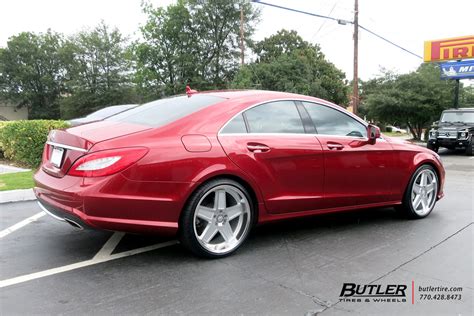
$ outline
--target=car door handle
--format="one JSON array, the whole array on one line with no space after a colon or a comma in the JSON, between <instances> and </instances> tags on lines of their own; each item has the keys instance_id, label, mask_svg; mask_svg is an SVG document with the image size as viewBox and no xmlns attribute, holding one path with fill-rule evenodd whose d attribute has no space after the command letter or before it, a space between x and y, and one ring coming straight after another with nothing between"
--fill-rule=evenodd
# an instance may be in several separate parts
<instances>
[{"instance_id":1,"label":"car door handle","mask_svg":"<svg viewBox=\"0 0 474 316\"><path fill-rule=\"evenodd\" d=\"M327 143L327 147L331 150L342 150L344 147L345 146L339 143L334 143L330 142L332 143Z\"/></svg>"},{"instance_id":2,"label":"car door handle","mask_svg":"<svg viewBox=\"0 0 474 316\"><path fill-rule=\"evenodd\" d=\"M247 145L247 149L251 152L257 153L268 152L270 149L267 145L254 143L250 143L248 144Z\"/></svg>"}]
</instances>

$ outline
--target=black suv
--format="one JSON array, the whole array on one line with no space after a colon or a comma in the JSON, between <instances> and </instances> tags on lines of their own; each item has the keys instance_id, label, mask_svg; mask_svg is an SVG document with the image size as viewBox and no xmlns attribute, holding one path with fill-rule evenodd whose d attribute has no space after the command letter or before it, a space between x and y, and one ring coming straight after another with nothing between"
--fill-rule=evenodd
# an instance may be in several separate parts
<instances>
[{"instance_id":1,"label":"black suv","mask_svg":"<svg viewBox=\"0 0 474 316\"><path fill-rule=\"evenodd\" d=\"M450 149L461 148L465 149L467 155L473 155L474 115L474 108L461 108L459 109L451 109L443 111L441 115L440 121L434 123L429 133L429 138L427 148L437 152L440 146Z\"/></svg>"}]
</instances>

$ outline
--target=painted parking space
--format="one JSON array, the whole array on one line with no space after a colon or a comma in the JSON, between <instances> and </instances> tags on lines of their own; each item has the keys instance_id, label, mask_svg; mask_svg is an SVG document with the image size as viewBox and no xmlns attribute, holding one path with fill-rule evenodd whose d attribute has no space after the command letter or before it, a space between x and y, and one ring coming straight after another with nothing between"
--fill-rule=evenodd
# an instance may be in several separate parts
<instances>
[{"instance_id":1,"label":"painted parking space","mask_svg":"<svg viewBox=\"0 0 474 316\"><path fill-rule=\"evenodd\" d=\"M299 314L322 312L322 314L367 313L371 311L398 312L401 306L390 305L376 306L337 303L343 282L367 283L372 282L386 283L392 281L407 283L414 279L418 284L460 286L464 288L465 297L461 301L442 304L442 311L454 310L458 314L467 314L472 311L474 286L472 278L465 276L472 266L472 231L473 198L471 192L474 177L471 160L464 156L440 152L447 169L446 197L438 203L433 213L425 220L409 221L399 218L392 209L376 209L297 220L259 227L250 237L249 241L235 255L219 260L204 260L196 258L174 241L157 237L114 234L108 232L78 231L45 215L0 240L0 287L0 305L4 314L83 314L87 313L120 314ZM15 219L20 221L39 212L34 202L21 202L14 205L2 205L0 213L27 210ZM403 306L403 311L409 314L435 313L441 305L425 303Z\"/></svg>"},{"instance_id":2,"label":"painted parking space","mask_svg":"<svg viewBox=\"0 0 474 316\"><path fill-rule=\"evenodd\" d=\"M35 279L34 273L38 273L37 277L41 277L107 261L135 254L138 248L141 252L153 250L156 245L171 240L153 236L142 236L91 230L83 231L77 230L66 224L55 220L42 212L35 201L10 204L1 214L9 225L0 232L0 260L3 264L0 270L0 287L13 284L22 280L11 281L15 278L29 276L24 280ZM23 218L32 213L34 215ZM28 212L21 211L17 210L28 210Z\"/></svg>"}]
</instances>

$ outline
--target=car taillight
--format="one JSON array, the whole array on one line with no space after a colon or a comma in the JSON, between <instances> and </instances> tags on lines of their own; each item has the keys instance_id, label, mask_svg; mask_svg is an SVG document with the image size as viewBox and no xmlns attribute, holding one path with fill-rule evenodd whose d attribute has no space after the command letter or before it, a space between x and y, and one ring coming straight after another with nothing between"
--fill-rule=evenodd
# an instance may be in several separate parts
<instances>
[{"instance_id":1,"label":"car taillight","mask_svg":"<svg viewBox=\"0 0 474 316\"><path fill-rule=\"evenodd\" d=\"M47 162L49 159L50 146L49 144L45 144L43 151L42 158L42 162L43 164Z\"/></svg>"},{"instance_id":2,"label":"car taillight","mask_svg":"<svg viewBox=\"0 0 474 316\"><path fill-rule=\"evenodd\" d=\"M132 147L130 148L125 148L106 150L90 153L76 160L68 172L68 175L83 177L97 177L110 175L122 171L138 161L148 152L148 149L143 147Z\"/></svg>"}]
</instances>

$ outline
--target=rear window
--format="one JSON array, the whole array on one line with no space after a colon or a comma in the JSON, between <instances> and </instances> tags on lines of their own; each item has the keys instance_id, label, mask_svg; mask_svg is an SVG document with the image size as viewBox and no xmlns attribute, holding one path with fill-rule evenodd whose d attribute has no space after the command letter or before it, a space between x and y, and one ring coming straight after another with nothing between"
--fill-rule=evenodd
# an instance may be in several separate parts
<instances>
[{"instance_id":1,"label":"rear window","mask_svg":"<svg viewBox=\"0 0 474 316\"><path fill-rule=\"evenodd\" d=\"M224 98L208 95L203 95L197 94L190 97L185 96L181 96L163 99L144 104L135 108L118 114L109 118L105 119L105 121L115 121L141 125L145 125L153 127L160 127L177 120L211 105L224 101Z\"/></svg>"},{"instance_id":2,"label":"rear window","mask_svg":"<svg viewBox=\"0 0 474 316\"><path fill-rule=\"evenodd\" d=\"M99 119L105 118L121 112L133 107L137 105L118 105L116 106L112 106L104 108L87 115L88 118Z\"/></svg>"}]
</instances>

